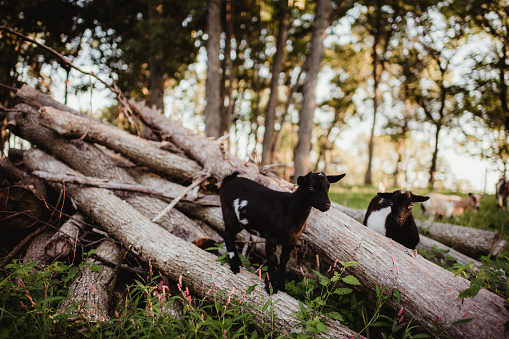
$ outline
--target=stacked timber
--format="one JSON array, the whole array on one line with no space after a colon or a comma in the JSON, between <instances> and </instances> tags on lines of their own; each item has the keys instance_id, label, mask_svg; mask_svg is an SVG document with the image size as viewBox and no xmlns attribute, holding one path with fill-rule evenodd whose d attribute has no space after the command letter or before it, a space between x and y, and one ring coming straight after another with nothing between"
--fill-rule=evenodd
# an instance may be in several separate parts
<instances>
[{"instance_id":1,"label":"stacked timber","mask_svg":"<svg viewBox=\"0 0 509 339\"><path fill-rule=\"evenodd\" d=\"M28 177L39 187L49 187L52 193L38 191L32 183L29 189L40 197L54 194L62 207L64 199L71 202L65 204L69 216L74 215L58 230L49 230L41 247L46 255L42 260L71 255L82 234L90 233L91 227L105 238L98 264L109 261L119 265L122 250L131 249L141 261L149 262L170 281L181 281L197 296L206 297L203 285L215 284L217 290L232 290L231 295L222 294L214 296L226 304L229 298L244 302L261 325L270 319L269 311L259 313L259 308L269 296L257 289L250 293L244 294L259 278L245 270L236 275L216 260L216 256L198 246L221 241L220 233L223 227L216 185L226 175L236 170L251 179L277 190L292 191L293 185L264 170L254 163L241 160L224 150L218 142L188 131L179 123L140 103L129 102L130 108L158 140L148 140L92 118L83 116L43 94L25 86L16 92L20 103L8 112L7 121L10 132L31 143L33 147L23 153L23 174L15 174L15 178ZM294 270L310 272L342 262L358 261L346 270L360 281L359 289L369 295L374 295L377 286L391 290L396 287L401 294L400 307L395 297L389 300L389 305L397 311L402 307L403 316L431 334L443 333L455 338L504 338L504 325L509 319L509 314L504 307L504 299L486 290L481 290L474 298L458 299L458 294L469 286L469 281L457 276L396 243L368 229L342 211L342 206L335 204L326 214L312 211L301 239L300 250L293 254ZM276 300L273 310L278 328L290 332L297 330L299 303L282 291L271 297ZM336 338L356 336L354 332L332 319L324 319L328 329L322 336ZM108 315L101 306L103 301L91 300L97 307L90 319L106 319ZM262 253L258 239L249 238L254 245L245 246L246 251ZM112 283L115 271L107 270L104 277L97 278ZM452 326L467 312L473 320ZM107 299L110 284L104 284L104 295ZM79 298L87 299L87 295L73 296L72 303Z\"/></svg>"}]
</instances>

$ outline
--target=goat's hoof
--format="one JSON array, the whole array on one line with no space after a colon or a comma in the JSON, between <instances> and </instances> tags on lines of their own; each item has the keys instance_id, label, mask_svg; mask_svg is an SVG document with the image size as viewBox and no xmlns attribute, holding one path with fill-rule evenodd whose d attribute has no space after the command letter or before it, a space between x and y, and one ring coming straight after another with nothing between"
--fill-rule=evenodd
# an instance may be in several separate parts
<instances>
[{"instance_id":1,"label":"goat's hoof","mask_svg":"<svg viewBox=\"0 0 509 339\"><path fill-rule=\"evenodd\" d=\"M230 266L231 271L235 274L236 274L240 272L240 267L238 266Z\"/></svg>"}]
</instances>

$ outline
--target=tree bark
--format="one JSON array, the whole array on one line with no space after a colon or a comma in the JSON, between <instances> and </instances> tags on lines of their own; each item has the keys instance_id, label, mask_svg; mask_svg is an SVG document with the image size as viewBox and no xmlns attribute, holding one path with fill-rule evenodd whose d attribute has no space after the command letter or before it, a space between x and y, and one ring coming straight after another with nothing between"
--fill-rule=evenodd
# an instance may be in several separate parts
<instances>
[{"instance_id":1,"label":"tree bark","mask_svg":"<svg viewBox=\"0 0 509 339\"><path fill-rule=\"evenodd\" d=\"M44 253L52 259L56 259L67 256L74 250L81 230L81 226L86 220L85 216L78 212L71 216L52 237L47 240L44 247Z\"/></svg>"},{"instance_id":2,"label":"tree bark","mask_svg":"<svg viewBox=\"0 0 509 339\"><path fill-rule=\"evenodd\" d=\"M114 268L102 264L100 260L95 259L91 259L90 262L103 268L99 271L91 270L90 267L85 267L71 285L70 289L71 293L70 297L63 302L60 307L60 311L64 313L69 307L78 302L77 308L72 309L72 313L81 316L84 314L90 321L94 322L101 321L101 322L109 320L109 311L108 307L111 293L114 285ZM99 246L96 253L96 256L108 262L117 263L121 261L121 254L119 246L110 240L105 240Z\"/></svg>"},{"instance_id":3,"label":"tree bark","mask_svg":"<svg viewBox=\"0 0 509 339\"><path fill-rule=\"evenodd\" d=\"M149 69L150 106L155 107L163 112L164 112L164 75L162 63L157 53L158 49L157 42L152 30L149 33L149 38L152 55L148 61ZM154 0L147 1L148 9L148 20L155 25L160 25L161 14L158 10Z\"/></svg>"},{"instance_id":4,"label":"tree bark","mask_svg":"<svg viewBox=\"0 0 509 339\"><path fill-rule=\"evenodd\" d=\"M276 45L277 50L272 63L272 75L269 100L267 106L267 110L265 116L265 129L263 142L262 165L272 164L274 159L273 151L274 137L274 131L275 113L278 100L279 76L281 72L285 47L287 38L287 34L290 18L288 3L288 0L280 1L280 11L279 28Z\"/></svg>"},{"instance_id":5,"label":"tree bark","mask_svg":"<svg viewBox=\"0 0 509 339\"><path fill-rule=\"evenodd\" d=\"M420 241L417 247L419 249L433 250L433 247L443 251L446 255L451 257L459 263L463 265L467 265L473 263L474 267L478 267L482 264L473 258L436 240L428 237L420 233ZM487 233L484 231L462 226L455 225L434 223L434 224L438 233L444 233L450 227L457 229L455 233L466 234L470 231L474 232L478 231L482 231L476 234L479 238L485 236L488 240L482 241L489 244L489 239L497 238L496 232ZM362 209L353 209L337 204L333 204L341 211L359 222L363 222L364 216L366 211ZM422 222L421 220L415 219L421 233L424 229L424 233L429 235L429 232L425 229L424 225L427 225L427 222ZM501 247L505 246L505 241L501 240L502 244L499 243ZM475 248L469 247L469 251L472 252ZM467 238L465 243L471 243Z\"/></svg>"},{"instance_id":6,"label":"tree bark","mask_svg":"<svg viewBox=\"0 0 509 339\"><path fill-rule=\"evenodd\" d=\"M206 296L211 300L218 300L225 305L230 298L243 303L246 311L252 313L254 321L262 325L271 321L269 309L262 313L260 309L269 299L273 299L273 308L275 317L274 324L276 328L290 332L299 332L300 328L295 326L299 321L295 315L300 309L297 301L282 292L272 297L268 296L261 286L263 282L243 269L239 274L233 274L229 268L218 263L215 256L175 236L153 223L108 190L97 188L67 187L66 191L78 205L81 211L101 225L111 235L124 244L132 244L144 260L152 260L154 266L173 281L182 281L194 294L204 297L206 292L203 288L203 283L207 287L214 285L214 292ZM79 173L64 165L40 150L33 149L25 154L26 165L32 171L41 170L53 173L70 173L79 177ZM357 334L333 320L325 319L328 331L322 335L335 338L355 336ZM243 295L254 282L260 286L250 293ZM62 186L53 182L52 187L59 190ZM230 293L217 293L222 290L231 291Z\"/></svg>"},{"instance_id":7,"label":"tree bark","mask_svg":"<svg viewBox=\"0 0 509 339\"><path fill-rule=\"evenodd\" d=\"M499 255L505 246L505 240L502 240L499 233L486 230L477 229L469 227L427 221L415 220L420 232L429 236L429 237L455 249L460 252L474 258L478 258L484 255L491 253L495 256Z\"/></svg>"},{"instance_id":8,"label":"tree bark","mask_svg":"<svg viewBox=\"0 0 509 339\"><path fill-rule=\"evenodd\" d=\"M219 73L220 67L220 62L219 58L220 50L220 45L219 45L221 29L220 4L220 0L207 0L207 32L208 36L207 45L207 68L206 91L205 124L205 133L207 137L219 138L221 135L221 129L222 121L221 117L220 84L221 77Z\"/></svg>"},{"instance_id":9,"label":"tree bark","mask_svg":"<svg viewBox=\"0 0 509 339\"><path fill-rule=\"evenodd\" d=\"M23 264L28 264L31 260L36 262L35 269L41 270L47 265L51 262L51 257L46 254L44 250L45 245L50 238L52 237L53 233L52 231L47 231L40 234L31 240L23 257Z\"/></svg>"},{"instance_id":10,"label":"tree bark","mask_svg":"<svg viewBox=\"0 0 509 339\"><path fill-rule=\"evenodd\" d=\"M372 185L372 162L374 150L374 138L378 108L380 96L379 84L380 80L380 75L378 71L379 63L378 47L380 42L382 23L382 18L381 14L382 8L382 0L376 0L376 11L375 26L372 30L373 38L373 50L372 54L373 62L373 79L374 83L373 87L374 91L373 108L373 120L368 147L368 164L365 176L364 185Z\"/></svg>"},{"instance_id":11,"label":"tree bark","mask_svg":"<svg viewBox=\"0 0 509 339\"><path fill-rule=\"evenodd\" d=\"M17 105L17 109L30 113L25 116L19 112L8 112L11 123L9 127L14 133L26 135L38 135L37 131L31 130L26 126L27 122L35 129L45 126L62 135L76 137L85 136L86 140L101 144L122 154L140 164L149 166L165 174L184 180L201 170L200 166L187 158L164 151L154 146L150 141L133 135L119 129L82 118L73 114L48 107L44 108L44 112L38 111L27 105ZM46 140L41 140L47 149L52 149L54 145L46 144ZM52 130L47 133L52 135Z\"/></svg>"},{"instance_id":12,"label":"tree bark","mask_svg":"<svg viewBox=\"0 0 509 339\"><path fill-rule=\"evenodd\" d=\"M306 71L303 89L303 100L299 123L298 142L294 155L294 162L295 172L293 182L296 182L298 177L304 175L311 170L310 154L311 152L311 143L314 113L316 106L316 89L319 72L324 50L323 41L325 37L325 32L329 24L329 20L328 16L331 8L331 0L318 0L316 6L312 32L310 51L304 67Z\"/></svg>"}]
</instances>

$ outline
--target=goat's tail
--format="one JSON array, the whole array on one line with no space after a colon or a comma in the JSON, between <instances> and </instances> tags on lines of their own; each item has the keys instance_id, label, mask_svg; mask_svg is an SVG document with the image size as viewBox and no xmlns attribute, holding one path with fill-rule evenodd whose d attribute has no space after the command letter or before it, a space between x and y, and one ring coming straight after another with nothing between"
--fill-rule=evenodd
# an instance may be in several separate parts
<instances>
[{"instance_id":1,"label":"goat's tail","mask_svg":"<svg viewBox=\"0 0 509 339\"><path fill-rule=\"evenodd\" d=\"M234 171L234 172L224 177L221 183L220 188L220 189L224 187L225 187L226 184L235 178L239 175L242 174L238 171Z\"/></svg>"}]
</instances>

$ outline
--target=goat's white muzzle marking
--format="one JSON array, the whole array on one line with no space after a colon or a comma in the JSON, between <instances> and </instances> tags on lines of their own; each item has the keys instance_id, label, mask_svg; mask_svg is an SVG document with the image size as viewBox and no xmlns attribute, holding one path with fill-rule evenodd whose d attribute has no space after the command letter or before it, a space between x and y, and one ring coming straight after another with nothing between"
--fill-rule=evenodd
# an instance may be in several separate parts
<instances>
[{"instance_id":1,"label":"goat's white muzzle marking","mask_svg":"<svg viewBox=\"0 0 509 339\"><path fill-rule=\"evenodd\" d=\"M245 208L248 204L248 201L246 200L235 199L233 202L233 205L234 211L240 224L245 226L248 224L248 220L246 219L241 219L240 215L241 211L241 209Z\"/></svg>"}]
</instances>

